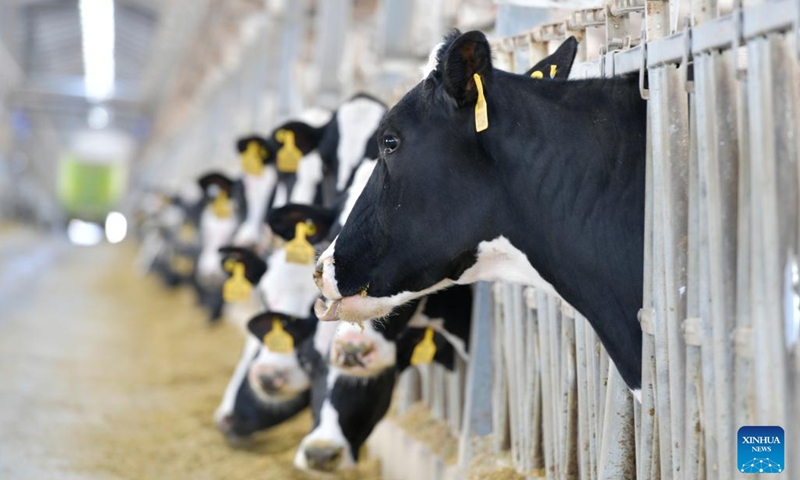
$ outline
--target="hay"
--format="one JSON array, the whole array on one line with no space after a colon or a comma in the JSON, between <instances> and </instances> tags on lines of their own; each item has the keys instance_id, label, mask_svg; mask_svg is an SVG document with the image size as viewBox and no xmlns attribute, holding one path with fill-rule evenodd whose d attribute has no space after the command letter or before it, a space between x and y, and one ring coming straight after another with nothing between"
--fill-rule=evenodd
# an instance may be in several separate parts
<instances>
[{"instance_id":1,"label":"hay","mask_svg":"<svg viewBox=\"0 0 800 480\"><path fill-rule=\"evenodd\" d=\"M295 470L291 464L298 444L311 427L310 415L307 410L287 423L255 436L247 446L233 450L213 426L212 416L239 355L242 339L231 325L207 326L204 313L194 306L191 291L165 291L155 278L140 278L133 273L134 250L129 246L106 246L93 249L73 250L18 314L16 340L0 341L0 350L12 341L20 343L15 348L9 344L9 355L38 355L24 345L46 340L46 354L58 354L34 367L47 389L33 395L32 406L40 417L10 426L24 431L11 452L21 452L18 463L0 464L0 472L12 474L8 478L194 479L296 479L319 478ZM377 462L365 462L348 475L328 478L377 479ZM0 368L0 373L13 380L25 376L19 368ZM16 365L29 365L37 359L17 358ZM15 440L0 436L4 447ZM30 461L37 466L31 476Z\"/></svg>"}]
</instances>

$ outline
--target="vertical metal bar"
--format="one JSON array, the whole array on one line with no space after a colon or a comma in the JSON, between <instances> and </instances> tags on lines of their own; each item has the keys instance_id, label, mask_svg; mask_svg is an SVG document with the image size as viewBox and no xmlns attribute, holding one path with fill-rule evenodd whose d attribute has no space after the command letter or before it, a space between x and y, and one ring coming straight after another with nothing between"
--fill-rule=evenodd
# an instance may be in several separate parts
<instances>
[{"instance_id":1,"label":"vertical metal bar","mask_svg":"<svg viewBox=\"0 0 800 480\"><path fill-rule=\"evenodd\" d=\"M599 470L599 479L606 480L631 479L636 477L633 410L632 398L624 382L612 363L609 369L605 417L603 422L604 428L600 455Z\"/></svg>"},{"instance_id":2,"label":"vertical metal bar","mask_svg":"<svg viewBox=\"0 0 800 480\"><path fill-rule=\"evenodd\" d=\"M647 164L646 168L645 225L643 292L643 306L639 314L643 334L642 357L641 418L639 424L640 428L639 439L637 446L637 479L654 479L658 469L654 462L655 454L654 438L655 434L655 384L656 374L655 351L655 343L652 326L653 308L654 249L655 238L654 229L655 225L654 214L655 207L653 169L653 131L652 122L648 122L646 149ZM655 102L648 102L648 119L654 116Z\"/></svg>"},{"instance_id":3,"label":"vertical metal bar","mask_svg":"<svg viewBox=\"0 0 800 480\"><path fill-rule=\"evenodd\" d=\"M503 347L500 351L504 361L507 386L508 410L507 417L509 418L508 427L510 432L509 443L513 463L519 470L520 458L519 442L521 437L521 431L518 397L518 389L519 385L516 378L516 374L519 369L519 365L516 361L515 323L519 320L515 317L515 305L513 291L515 286L510 284L502 284L498 283L497 286L502 296L502 313L503 321L501 331Z\"/></svg>"},{"instance_id":4,"label":"vertical metal bar","mask_svg":"<svg viewBox=\"0 0 800 480\"><path fill-rule=\"evenodd\" d=\"M585 330L586 326L585 321L577 314L574 319L575 325L575 336L577 340L575 348L576 359L577 391L578 400L577 404L578 414L578 463L581 480L587 480L591 479L590 456L591 458L589 435L589 417L588 406L589 402L588 381L587 376L591 373L589 372L585 338L586 338Z\"/></svg>"},{"instance_id":5,"label":"vertical metal bar","mask_svg":"<svg viewBox=\"0 0 800 480\"><path fill-rule=\"evenodd\" d=\"M778 184L780 139L778 137L780 124L776 123L775 73L772 62L772 51L776 36L770 35L766 38L757 38L748 42L748 50L750 137L751 180L753 211L759 213L753 217L751 271L753 336L758 354L754 357L756 378L772 387L768 389L756 389L756 423L764 425L783 425L786 418L785 392L784 329L781 305L783 251L780 240Z\"/></svg>"},{"instance_id":6,"label":"vertical metal bar","mask_svg":"<svg viewBox=\"0 0 800 480\"><path fill-rule=\"evenodd\" d=\"M543 445L543 415L541 371L541 352L539 348L539 319L536 288L528 287L525 291L525 298L528 316L526 342L528 346L527 351L527 358L524 364L526 367L527 399L529 414L528 418L531 431L530 436L531 441L527 453L530 462L525 471L540 477L545 475L545 467Z\"/></svg>"},{"instance_id":7,"label":"vertical metal bar","mask_svg":"<svg viewBox=\"0 0 800 480\"><path fill-rule=\"evenodd\" d=\"M458 464L463 469L467 468L472 458L472 444L473 436L485 436L491 433L492 429L492 352L492 304L490 284L480 281L475 287L474 293L472 319L472 326L470 338L470 360L467 367L465 398L459 443Z\"/></svg>"},{"instance_id":8,"label":"vertical metal bar","mask_svg":"<svg viewBox=\"0 0 800 480\"><path fill-rule=\"evenodd\" d=\"M504 307L505 301L502 283L497 282L492 285L492 291L494 302L494 315L492 326L493 350L498 353L492 357L493 369L492 376L493 380L492 389L492 411L494 448L497 453L510 447L509 416L509 393L508 378L506 369L504 328L505 322Z\"/></svg>"},{"instance_id":9,"label":"vertical metal bar","mask_svg":"<svg viewBox=\"0 0 800 480\"><path fill-rule=\"evenodd\" d=\"M703 430L701 411L702 388L701 329L699 286L700 264L699 253L701 249L699 232L701 228L699 217L699 205L701 198L697 160L697 122L690 122L690 165L688 178L689 188L688 237L688 250L686 296L687 297L686 318L683 322L684 337L686 345L686 390L684 430L684 445L682 463L684 469L683 478L701 480L705 478L705 459L703 444ZM690 96L690 111L696 112L696 93Z\"/></svg>"},{"instance_id":10,"label":"vertical metal bar","mask_svg":"<svg viewBox=\"0 0 800 480\"><path fill-rule=\"evenodd\" d=\"M537 295L537 302L539 317L539 351L541 356L543 409L543 431L544 453L546 474L548 478L557 478L558 472L556 462L555 441L556 443L555 431L556 427L555 423L553 401L553 385L551 365L552 361L551 337L550 332L552 310L549 305L554 301L550 296L538 290Z\"/></svg>"},{"instance_id":11,"label":"vertical metal bar","mask_svg":"<svg viewBox=\"0 0 800 480\"><path fill-rule=\"evenodd\" d=\"M657 371L656 400L661 450L661 474L663 478L677 478L681 475L680 456L680 442L672 439L682 437L680 425L683 414L683 398L679 393L684 393L684 348L679 321L684 318L685 304L681 289L685 289L687 205L686 184L688 165L688 102L678 69L674 64L650 70L650 100L654 114L650 119L653 136L652 140L654 201L654 213L653 302L655 314L654 327Z\"/></svg>"},{"instance_id":12,"label":"vertical metal bar","mask_svg":"<svg viewBox=\"0 0 800 480\"><path fill-rule=\"evenodd\" d=\"M737 165L727 159L737 158L736 125L737 120L733 69L731 62L736 61L733 52L702 55L695 58L695 82L697 91L698 165L699 185L702 192L707 220L702 227L706 229L708 269L708 301L713 335L710 344L712 352L714 376L714 408L716 412L716 435L719 449L718 453L719 475L724 478L732 476L734 446L733 399L733 348L732 337L735 313L736 238Z\"/></svg>"},{"instance_id":13,"label":"vertical metal bar","mask_svg":"<svg viewBox=\"0 0 800 480\"><path fill-rule=\"evenodd\" d=\"M577 400L576 356L575 313L574 308L562 301L561 308L561 319L562 333L559 340L562 344L561 355L561 377L560 392L561 414L563 419L562 432L562 449L559 461L562 467L565 478L573 479L578 478L578 421Z\"/></svg>"}]
</instances>

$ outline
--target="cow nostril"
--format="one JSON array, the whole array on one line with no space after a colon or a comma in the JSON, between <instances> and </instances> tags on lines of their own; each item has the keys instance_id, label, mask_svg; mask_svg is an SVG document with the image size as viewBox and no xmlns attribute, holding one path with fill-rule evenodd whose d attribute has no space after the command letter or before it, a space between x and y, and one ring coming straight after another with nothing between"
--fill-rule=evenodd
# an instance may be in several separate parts
<instances>
[{"instance_id":1,"label":"cow nostril","mask_svg":"<svg viewBox=\"0 0 800 480\"><path fill-rule=\"evenodd\" d=\"M372 345L364 343L345 343L340 346L336 360L341 366L349 368L360 367L367 367L365 357L373 351Z\"/></svg>"},{"instance_id":2,"label":"cow nostril","mask_svg":"<svg viewBox=\"0 0 800 480\"><path fill-rule=\"evenodd\" d=\"M309 468L320 471L329 472L335 471L339 465L344 448L340 446L330 445L324 446L311 446L306 449L305 455Z\"/></svg>"},{"instance_id":3,"label":"cow nostril","mask_svg":"<svg viewBox=\"0 0 800 480\"><path fill-rule=\"evenodd\" d=\"M283 377L279 375L260 375L259 380L264 391L269 395L274 395L279 394L285 382Z\"/></svg>"}]
</instances>

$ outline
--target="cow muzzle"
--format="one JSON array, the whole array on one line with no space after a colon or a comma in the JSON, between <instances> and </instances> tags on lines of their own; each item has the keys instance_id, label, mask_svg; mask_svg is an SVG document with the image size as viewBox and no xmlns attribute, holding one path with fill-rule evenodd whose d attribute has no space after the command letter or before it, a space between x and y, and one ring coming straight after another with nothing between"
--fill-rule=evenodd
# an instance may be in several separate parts
<instances>
[{"instance_id":1,"label":"cow muzzle","mask_svg":"<svg viewBox=\"0 0 800 480\"><path fill-rule=\"evenodd\" d=\"M304 453L307 465L309 469L325 472L334 472L340 467L345 451L344 447L326 442L314 442L307 445Z\"/></svg>"}]
</instances>

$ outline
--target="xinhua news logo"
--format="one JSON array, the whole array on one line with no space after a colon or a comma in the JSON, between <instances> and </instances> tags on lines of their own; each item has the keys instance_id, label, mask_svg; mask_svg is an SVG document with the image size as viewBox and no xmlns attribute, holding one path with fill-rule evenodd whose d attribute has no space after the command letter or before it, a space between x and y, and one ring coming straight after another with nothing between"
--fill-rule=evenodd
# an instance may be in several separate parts
<instances>
[{"instance_id":1,"label":"xinhua news logo","mask_svg":"<svg viewBox=\"0 0 800 480\"><path fill-rule=\"evenodd\" d=\"M743 473L782 473L785 467L784 444L784 429L778 426L744 426L738 430L738 470Z\"/></svg>"}]
</instances>

